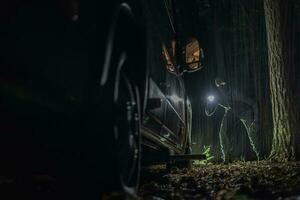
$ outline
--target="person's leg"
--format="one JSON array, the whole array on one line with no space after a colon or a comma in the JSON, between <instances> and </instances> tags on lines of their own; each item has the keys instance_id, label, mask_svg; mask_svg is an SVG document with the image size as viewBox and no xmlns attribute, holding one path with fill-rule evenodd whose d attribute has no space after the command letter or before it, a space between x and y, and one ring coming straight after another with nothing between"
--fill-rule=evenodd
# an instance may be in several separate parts
<instances>
[{"instance_id":1,"label":"person's leg","mask_svg":"<svg viewBox=\"0 0 300 200\"><path fill-rule=\"evenodd\" d=\"M225 112L222 119L219 132L219 136L221 151L222 154L221 157L224 163L228 162L230 158L230 147L229 140L227 135L228 117L228 110L225 110Z\"/></svg>"},{"instance_id":2,"label":"person's leg","mask_svg":"<svg viewBox=\"0 0 300 200\"><path fill-rule=\"evenodd\" d=\"M255 145L254 138L256 133L257 127L257 122L254 120L251 122L245 119L243 119L241 118L240 120L244 126L246 130L248 138L249 138L250 146L251 144L252 149L254 152L256 156L257 160L260 160L260 157L258 149L256 147L256 143Z\"/></svg>"}]
</instances>

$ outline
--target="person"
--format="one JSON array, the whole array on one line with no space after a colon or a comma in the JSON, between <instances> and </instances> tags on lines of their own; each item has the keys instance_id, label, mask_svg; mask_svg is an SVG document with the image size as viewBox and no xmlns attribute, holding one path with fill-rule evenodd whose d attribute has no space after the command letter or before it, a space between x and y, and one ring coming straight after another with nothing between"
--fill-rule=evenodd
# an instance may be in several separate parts
<instances>
[{"instance_id":1,"label":"person","mask_svg":"<svg viewBox=\"0 0 300 200\"><path fill-rule=\"evenodd\" d=\"M215 80L216 91L217 95L209 95L206 102L205 109L205 114L208 116L212 116L216 111L219 107L225 110L221 122L219 130L219 141L221 149L221 157L224 163L228 163L232 156L232 144L230 144L227 127L229 122L230 115L234 115L242 124L246 131L251 147L254 152L258 161L260 158L259 152L253 139L253 138L256 133L258 121L258 113L256 103L251 100L251 99L243 97L237 94L230 93L229 88L224 80L217 78Z\"/></svg>"}]
</instances>

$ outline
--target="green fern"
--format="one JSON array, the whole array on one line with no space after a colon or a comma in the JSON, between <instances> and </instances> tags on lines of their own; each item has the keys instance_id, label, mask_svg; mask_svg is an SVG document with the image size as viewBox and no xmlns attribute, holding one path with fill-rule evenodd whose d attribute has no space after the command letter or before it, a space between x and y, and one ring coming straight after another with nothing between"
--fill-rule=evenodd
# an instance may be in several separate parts
<instances>
[{"instance_id":1,"label":"green fern","mask_svg":"<svg viewBox=\"0 0 300 200\"><path fill-rule=\"evenodd\" d=\"M203 148L202 155L203 153L206 157L206 159L202 160L197 160L192 163L197 166L198 165L206 165L211 163L210 161L215 157L211 155L211 145L207 146L204 146Z\"/></svg>"}]
</instances>

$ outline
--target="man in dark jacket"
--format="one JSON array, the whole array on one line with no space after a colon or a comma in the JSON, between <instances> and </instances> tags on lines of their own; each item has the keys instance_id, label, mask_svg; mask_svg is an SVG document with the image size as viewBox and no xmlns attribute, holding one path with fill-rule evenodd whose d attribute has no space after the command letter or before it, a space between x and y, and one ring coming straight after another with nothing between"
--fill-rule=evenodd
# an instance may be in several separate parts
<instances>
[{"instance_id":1,"label":"man in dark jacket","mask_svg":"<svg viewBox=\"0 0 300 200\"><path fill-rule=\"evenodd\" d=\"M215 85L217 88L217 92L216 90L217 95L211 95L207 97L207 102L205 108L205 112L207 116L212 116L215 112L218 107L224 108L224 114L220 125L219 134L219 138L223 162L228 162L231 156L232 150L232 144L230 144L228 134L227 128L229 120L229 115L232 114L237 117L242 124L246 131L251 147L259 161L259 153L253 140L253 136L255 135L257 129L258 117L258 113L256 103L251 100L251 99L243 97L237 94L230 94L228 86L227 87L226 82L219 78L215 78Z\"/></svg>"}]
</instances>

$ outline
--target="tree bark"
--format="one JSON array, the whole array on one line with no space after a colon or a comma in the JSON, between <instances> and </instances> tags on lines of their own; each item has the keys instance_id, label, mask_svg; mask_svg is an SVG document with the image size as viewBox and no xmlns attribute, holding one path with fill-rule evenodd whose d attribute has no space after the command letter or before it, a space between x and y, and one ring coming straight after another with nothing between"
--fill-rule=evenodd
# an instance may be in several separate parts
<instances>
[{"instance_id":1,"label":"tree bark","mask_svg":"<svg viewBox=\"0 0 300 200\"><path fill-rule=\"evenodd\" d=\"M266 27L267 37L268 57L268 61L270 77L271 100L273 120L273 131L272 150L269 159L282 162L295 159L294 146L295 122L295 111L289 89L288 58L284 46L284 35L282 15L280 8L281 8L281 3L287 3L286 1L276 0L264 0L264 4Z\"/></svg>"}]
</instances>

